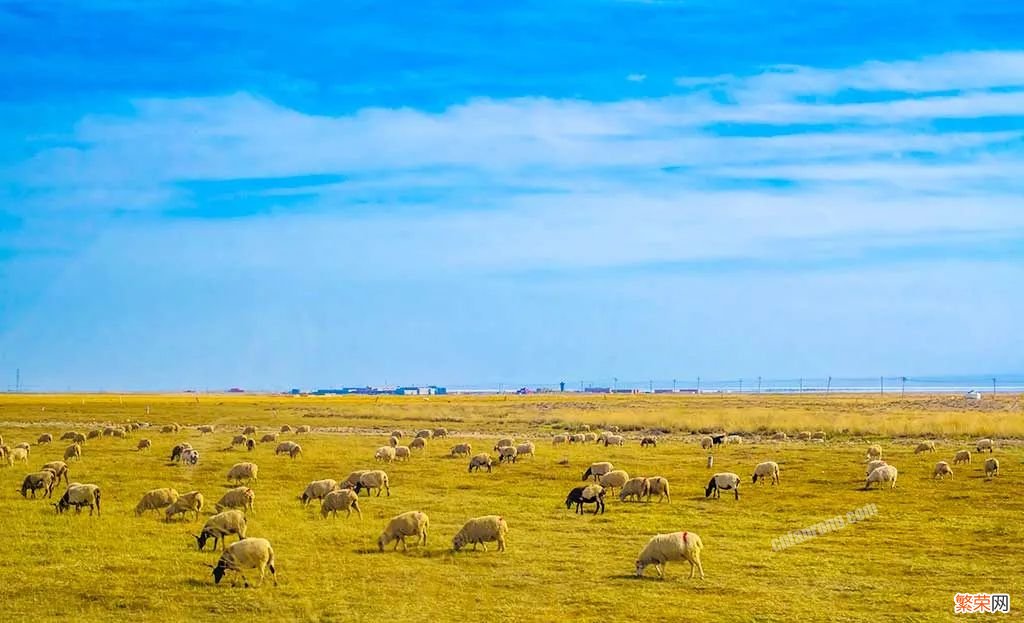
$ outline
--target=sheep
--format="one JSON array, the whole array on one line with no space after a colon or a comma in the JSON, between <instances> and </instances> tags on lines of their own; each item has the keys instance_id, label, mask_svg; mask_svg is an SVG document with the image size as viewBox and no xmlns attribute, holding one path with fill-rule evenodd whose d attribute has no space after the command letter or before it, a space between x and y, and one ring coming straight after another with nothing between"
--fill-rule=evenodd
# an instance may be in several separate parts
<instances>
[{"instance_id":1,"label":"sheep","mask_svg":"<svg viewBox=\"0 0 1024 623\"><path fill-rule=\"evenodd\" d=\"M728 444L742 444L743 440L742 436L736 434L732 434L725 437L724 442Z\"/></svg>"},{"instance_id":2,"label":"sheep","mask_svg":"<svg viewBox=\"0 0 1024 623\"><path fill-rule=\"evenodd\" d=\"M234 465L227 474L227 480L239 483L244 480L248 483L258 481L258 467L255 463L247 462L242 462Z\"/></svg>"},{"instance_id":3,"label":"sheep","mask_svg":"<svg viewBox=\"0 0 1024 623\"><path fill-rule=\"evenodd\" d=\"M509 462L516 463L517 461L518 453L516 447L512 446L505 446L498 449L499 455L499 462Z\"/></svg>"},{"instance_id":4,"label":"sheep","mask_svg":"<svg viewBox=\"0 0 1024 623\"><path fill-rule=\"evenodd\" d=\"M870 445L867 450L867 460L877 460L882 458L882 448L878 445Z\"/></svg>"},{"instance_id":5,"label":"sheep","mask_svg":"<svg viewBox=\"0 0 1024 623\"><path fill-rule=\"evenodd\" d=\"M705 497L710 497L713 495L716 499L720 498L720 490L734 490L735 499L739 500L739 490L740 478L734 473L725 472L715 474L710 480L706 488Z\"/></svg>"},{"instance_id":6,"label":"sheep","mask_svg":"<svg viewBox=\"0 0 1024 623\"><path fill-rule=\"evenodd\" d=\"M232 446L245 445L248 439L245 435L234 435L230 445Z\"/></svg>"},{"instance_id":7,"label":"sheep","mask_svg":"<svg viewBox=\"0 0 1024 623\"><path fill-rule=\"evenodd\" d=\"M62 476L66 484L69 484L68 473L69 475L69 469L67 464L63 461L54 461L46 463L42 467L42 469L52 471L55 476L55 482L58 484Z\"/></svg>"},{"instance_id":8,"label":"sheep","mask_svg":"<svg viewBox=\"0 0 1024 623\"><path fill-rule=\"evenodd\" d=\"M954 458L954 464L966 463L969 464L971 463L971 454L969 450L962 450L957 452Z\"/></svg>"},{"instance_id":9,"label":"sheep","mask_svg":"<svg viewBox=\"0 0 1024 623\"><path fill-rule=\"evenodd\" d=\"M643 497L649 495L650 484L647 478L640 477L636 477L630 479L622 485L619 496L621 501L625 501L632 498L635 501L641 501Z\"/></svg>"},{"instance_id":10,"label":"sheep","mask_svg":"<svg viewBox=\"0 0 1024 623\"><path fill-rule=\"evenodd\" d=\"M812 433L809 431L800 431L797 435L797 439L801 441L809 441L812 437Z\"/></svg>"},{"instance_id":11,"label":"sheep","mask_svg":"<svg viewBox=\"0 0 1024 623\"><path fill-rule=\"evenodd\" d=\"M947 474L952 480L953 476L953 473L947 461L939 461L935 466L933 472L933 478L941 479Z\"/></svg>"},{"instance_id":12,"label":"sheep","mask_svg":"<svg viewBox=\"0 0 1024 623\"><path fill-rule=\"evenodd\" d=\"M222 551L226 548L226 537L234 533L241 540L246 539L247 523L245 514L238 510L227 510L214 515L207 519L199 535L192 535L197 539L198 550L203 550L208 540L213 539L213 550L217 547L219 540Z\"/></svg>"},{"instance_id":13,"label":"sheep","mask_svg":"<svg viewBox=\"0 0 1024 623\"><path fill-rule=\"evenodd\" d=\"M615 488L621 488L630 478L628 473L623 470L613 470L601 476L598 480L599 484L606 489L611 490Z\"/></svg>"},{"instance_id":14,"label":"sheep","mask_svg":"<svg viewBox=\"0 0 1024 623\"><path fill-rule=\"evenodd\" d=\"M278 455L286 453L290 458L295 459L302 453L302 448L297 442L287 441L278 445L275 449L275 455Z\"/></svg>"},{"instance_id":15,"label":"sheep","mask_svg":"<svg viewBox=\"0 0 1024 623\"><path fill-rule=\"evenodd\" d=\"M500 552L506 549L505 539L508 532L508 526L504 518L496 515L490 515L471 519L465 523L458 533L454 536L452 544L453 551L458 552L466 545L472 544L475 551L478 544L482 546L484 551L487 551L486 542L496 541Z\"/></svg>"},{"instance_id":16,"label":"sheep","mask_svg":"<svg viewBox=\"0 0 1024 623\"><path fill-rule=\"evenodd\" d=\"M612 463L608 462L598 462L590 465L583 474L581 480L586 480L592 476L597 483L598 478L611 471L614 469Z\"/></svg>"},{"instance_id":17,"label":"sheep","mask_svg":"<svg viewBox=\"0 0 1024 623\"><path fill-rule=\"evenodd\" d=\"M26 475L21 486L20 492L23 497L27 497L27 493L31 490L33 500L37 496L36 492L40 490L44 491L41 497L52 497L52 491L56 483L57 479L53 471L44 468L44 470Z\"/></svg>"},{"instance_id":18,"label":"sheep","mask_svg":"<svg viewBox=\"0 0 1024 623\"><path fill-rule=\"evenodd\" d=\"M248 436L251 435L255 435L257 432L257 428L253 426L245 426L242 431L242 435Z\"/></svg>"},{"instance_id":19,"label":"sheep","mask_svg":"<svg viewBox=\"0 0 1024 623\"><path fill-rule=\"evenodd\" d=\"M108 437L112 437L117 429L113 427L108 426L103 429L102 434L103 436Z\"/></svg>"},{"instance_id":20,"label":"sheep","mask_svg":"<svg viewBox=\"0 0 1024 623\"><path fill-rule=\"evenodd\" d=\"M788 441L788 435L784 432L780 431L771 436L771 441Z\"/></svg>"},{"instance_id":21,"label":"sheep","mask_svg":"<svg viewBox=\"0 0 1024 623\"><path fill-rule=\"evenodd\" d=\"M170 456L169 461L173 462L177 462L181 460L184 451L192 449L191 443L187 443L176 444L172 449Z\"/></svg>"},{"instance_id":22,"label":"sheep","mask_svg":"<svg viewBox=\"0 0 1024 623\"><path fill-rule=\"evenodd\" d=\"M652 446L657 447L657 439L654 437L646 436L641 439L640 447Z\"/></svg>"},{"instance_id":23,"label":"sheep","mask_svg":"<svg viewBox=\"0 0 1024 623\"><path fill-rule=\"evenodd\" d=\"M296 435L300 434L309 433L311 432L311 427L308 425L299 425L295 430Z\"/></svg>"},{"instance_id":24,"label":"sheep","mask_svg":"<svg viewBox=\"0 0 1024 623\"><path fill-rule=\"evenodd\" d=\"M659 578L664 580L664 568L669 561L684 560L691 565L690 580L694 577L695 571L699 571L701 579L705 578L700 558L700 554L703 547L702 541L697 534L683 531L674 533L655 535L645 546L636 560L636 577L642 577L645 568L651 564L655 565Z\"/></svg>"},{"instance_id":25,"label":"sheep","mask_svg":"<svg viewBox=\"0 0 1024 623\"><path fill-rule=\"evenodd\" d=\"M772 485L779 485L779 467L777 463L773 461L767 461L757 465L754 470L752 482L756 484L759 478L764 483L766 478L770 478Z\"/></svg>"},{"instance_id":26,"label":"sheep","mask_svg":"<svg viewBox=\"0 0 1024 623\"><path fill-rule=\"evenodd\" d=\"M881 466L887 465L886 461L878 459L880 460L872 460L867 464L865 476L869 475L876 469Z\"/></svg>"},{"instance_id":27,"label":"sheep","mask_svg":"<svg viewBox=\"0 0 1024 623\"><path fill-rule=\"evenodd\" d=\"M867 477L864 489L869 489L872 483L877 483L880 489L883 482L890 482L890 489L895 489L898 472L894 465L882 465L873 470Z\"/></svg>"},{"instance_id":28,"label":"sheep","mask_svg":"<svg viewBox=\"0 0 1024 623\"><path fill-rule=\"evenodd\" d=\"M94 508L97 516L100 516L100 504L101 492L99 487L94 484L87 484L71 483L68 488L55 506L58 514L61 514L66 511L72 506L76 508L76 513L80 513L82 505L90 507L90 516L92 516Z\"/></svg>"},{"instance_id":29,"label":"sheep","mask_svg":"<svg viewBox=\"0 0 1024 623\"><path fill-rule=\"evenodd\" d=\"M557 445L564 444L568 442L568 435L564 434L557 434L552 437L552 445Z\"/></svg>"},{"instance_id":30,"label":"sheep","mask_svg":"<svg viewBox=\"0 0 1024 623\"><path fill-rule=\"evenodd\" d=\"M288 433L292 431L292 429L290 425L286 424L280 427L279 432L283 434L284 433Z\"/></svg>"},{"instance_id":31,"label":"sheep","mask_svg":"<svg viewBox=\"0 0 1024 623\"><path fill-rule=\"evenodd\" d=\"M449 436L449 431L445 427L441 427L433 430L433 438L445 438Z\"/></svg>"},{"instance_id":32,"label":"sheep","mask_svg":"<svg viewBox=\"0 0 1024 623\"><path fill-rule=\"evenodd\" d=\"M400 542L405 550L409 549L404 538L414 536L418 537L417 545L426 545L429 522L428 516L420 511L411 511L400 514L391 519L378 539L377 543L379 549L382 553L386 545L395 540L394 550Z\"/></svg>"},{"instance_id":33,"label":"sheep","mask_svg":"<svg viewBox=\"0 0 1024 623\"><path fill-rule=\"evenodd\" d=\"M668 481L665 477L657 476L647 478L648 484L647 501L649 502L652 495L657 494L659 497L658 503L665 499L669 504L671 501Z\"/></svg>"},{"instance_id":34,"label":"sheep","mask_svg":"<svg viewBox=\"0 0 1024 623\"><path fill-rule=\"evenodd\" d=\"M174 503L179 497L178 492L172 488L159 488L148 491L144 494L136 506L135 511L136 516L141 516L144 512L152 510L162 510Z\"/></svg>"},{"instance_id":35,"label":"sheep","mask_svg":"<svg viewBox=\"0 0 1024 623\"><path fill-rule=\"evenodd\" d=\"M16 447L10 450L9 461L12 465L14 461L18 461L23 463L27 463L29 456L29 451L24 448L20 447Z\"/></svg>"},{"instance_id":36,"label":"sheep","mask_svg":"<svg viewBox=\"0 0 1024 623\"><path fill-rule=\"evenodd\" d=\"M117 428L113 434L114 437L120 439L125 439L128 437L128 433L122 428Z\"/></svg>"},{"instance_id":37,"label":"sheep","mask_svg":"<svg viewBox=\"0 0 1024 623\"><path fill-rule=\"evenodd\" d=\"M140 451L151 448L152 444L151 440L147 439L140 439L135 450Z\"/></svg>"},{"instance_id":38,"label":"sheep","mask_svg":"<svg viewBox=\"0 0 1024 623\"><path fill-rule=\"evenodd\" d=\"M73 443L76 443L83 446L86 442L86 435L79 433L74 433L74 435L72 438Z\"/></svg>"},{"instance_id":39,"label":"sheep","mask_svg":"<svg viewBox=\"0 0 1024 623\"><path fill-rule=\"evenodd\" d=\"M210 434L215 432L214 426L209 425L201 425L196 428L200 434Z\"/></svg>"},{"instance_id":40,"label":"sheep","mask_svg":"<svg viewBox=\"0 0 1024 623\"><path fill-rule=\"evenodd\" d=\"M212 567L215 584L219 584L222 579L228 571L232 571L241 576L245 587L249 587L248 581L244 574L245 569L258 569L260 576L258 587L263 583L267 569L269 568L274 585L277 586L274 552L269 541L263 538L249 538L237 542L228 547L222 554L216 566ZM233 578L232 585L236 583Z\"/></svg>"},{"instance_id":41,"label":"sheep","mask_svg":"<svg viewBox=\"0 0 1024 623\"><path fill-rule=\"evenodd\" d=\"M714 441L711 436L703 436L700 441L701 448L705 450L712 448Z\"/></svg>"},{"instance_id":42,"label":"sheep","mask_svg":"<svg viewBox=\"0 0 1024 623\"><path fill-rule=\"evenodd\" d=\"M198 490L194 490L182 495L165 510L165 521L169 522L177 515L183 515L186 519L188 513L191 512L195 514L195 519L198 519L205 502L204 496Z\"/></svg>"},{"instance_id":43,"label":"sheep","mask_svg":"<svg viewBox=\"0 0 1024 623\"><path fill-rule=\"evenodd\" d=\"M415 437L417 438L430 439L432 436L432 431L428 429L423 429L416 432Z\"/></svg>"},{"instance_id":44,"label":"sheep","mask_svg":"<svg viewBox=\"0 0 1024 623\"><path fill-rule=\"evenodd\" d=\"M74 443L66 448L63 455L63 459L66 461L73 459L81 459L82 454L81 447L78 443Z\"/></svg>"},{"instance_id":45,"label":"sheep","mask_svg":"<svg viewBox=\"0 0 1024 623\"><path fill-rule=\"evenodd\" d=\"M48 433L42 433L37 439L37 445L43 445L47 444L52 443L53 439L52 435Z\"/></svg>"},{"instance_id":46,"label":"sheep","mask_svg":"<svg viewBox=\"0 0 1024 623\"><path fill-rule=\"evenodd\" d=\"M922 452L935 452L935 445L934 441L927 440L918 444L915 449L914 453L918 454Z\"/></svg>"},{"instance_id":47,"label":"sheep","mask_svg":"<svg viewBox=\"0 0 1024 623\"><path fill-rule=\"evenodd\" d=\"M322 501L325 496L332 491L338 488L338 484L336 480L330 479L325 479L321 480L316 480L309 483L299 498L305 507L314 499Z\"/></svg>"},{"instance_id":48,"label":"sheep","mask_svg":"<svg viewBox=\"0 0 1024 623\"><path fill-rule=\"evenodd\" d=\"M62 441L69 440L73 440L77 433L74 431L67 431L58 438ZM2 442L2 439L0 439L0 442Z\"/></svg>"},{"instance_id":49,"label":"sheep","mask_svg":"<svg viewBox=\"0 0 1024 623\"><path fill-rule=\"evenodd\" d=\"M522 458L524 456L534 456L536 447L534 443L528 441L516 445L515 448L518 458Z\"/></svg>"},{"instance_id":50,"label":"sheep","mask_svg":"<svg viewBox=\"0 0 1024 623\"><path fill-rule=\"evenodd\" d=\"M192 448L188 448L182 452L182 463L190 466L194 466L198 463L199 459L199 452Z\"/></svg>"},{"instance_id":51,"label":"sheep","mask_svg":"<svg viewBox=\"0 0 1024 623\"><path fill-rule=\"evenodd\" d=\"M400 442L398 438L393 436L389 438L389 445L392 447L396 447L398 446Z\"/></svg>"},{"instance_id":52,"label":"sheep","mask_svg":"<svg viewBox=\"0 0 1024 623\"><path fill-rule=\"evenodd\" d=\"M994 444L991 439L985 438L986 439L981 439L976 442L976 451L980 453L987 449L991 454L994 448Z\"/></svg>"},{"instance_id":53,"label":"sheep","mask_svg":"<svg viewBox=\"0 0 1024 623\"><path fill-rule=\"evenodd\" d=\"M586 436L581 433L574 433L569 435L568 440L570 444L577 443L582 443L586 441Z\"/></svg>"},{"instance_id":54,"label":"sheep","mask_svg":"<svg viewBox=\"0 0 1024 623\"><path fill-rule=\"evenodd\" d=\"M276 442L279 436L275 433L265 433L260 439L260 443L269 443Z\"/></svg>"},{"instance_id":55,"label":"sheep","mask_svg":"<svg viewBox=\"0 0 1024 623\"><path fill-rule=\"evenodd\" d=\"M359 479L370 470L358 470L350 473L345 480L341 482L339 486L343 488L353 488L359 483Z\"/></svg>"},{"instance_id":56,"label":"sheep","mask_svg":"<svg viewBox=\"0 0 1024 623\"><path fill-rule=\"evenodd\" d=\"M162 433L172 433L176 432L175 426L173 425L163 425L160 429L161 434Z\"/></svg>"},{"instance_id":57,"label":"sheep","mask_svg":"<svg viewBox=\"0 0 1024 623\"><path fill-rule=\"evenodd\" d=\"M497 442L493 448L493 451L497 452L503 447L513 447L515 444L514 440L510 438L502 438Z\"/></svg>"},{"instance_id":58,"label":"sheep","mask_svg":"<svg viewBox=\"0 0 1024 623\"><path fill-rule=\"evenodd\" d=\"M594 514L597 515L599 510L602 515L605 511L605 507L604 498L606 494L603 487L595 484L577 487L571 490L566 499L565 503L567 509L574 505L576 506L575 513L580 514L584 514L583 504L595 504Z\"/></svg>"},{"instance_id":59,"label":"sheep","mask_svg":"<svg viewBox=\"0 0 1024 623\"><path fill-rule=\"evenodd\" d=\"M824 441L827 439L827 435L825 431L816 431L811 435L811 439L816 441L821 440L819 441Z\"/></svg>"},{"instance_id":60,"label":"sheep","mask_svg":"<svg viewBox=\"0 0 1024 623\"><path fill-rule=\"evenodd\" d=\"M481 453L472 457L469 463L468 471L472 472L485 466L489 474L492 470L492 459L487 453Z\"/></svg>"},{"instance_id":61,"label":"sheep","mask_svg":"<svg viewBox=\"0 0 1024 623\"><path fill-rule=\"evenodd\" d=\"M391 432L391 436L401 439L403 436L403 432L400 430L394 430Z\"/></svg>"},{"instance_id":62,"label":"sheep","mask_svg":"<svg viewBox=\"0 0 1024 623\"><path fill-rule=\"evenodd\" d=\"M87 437L89 439L94 439L99 438L102 434L102 430L100 429L93 429L88 432Z\"/></svg>"},{"instance_id":63,"label":"sheep","mask_svg":"<svg viewBox=\"0 0 1024 623\"><path fill-rule=\"evenodd\" d=\"M620 435L609 435L605 437L604 442L605 446L614 445L622 446L625 442L625 438Z\"/></svg>"},{"instance_id":64,"label":"sheep","mask_svg":"<svg viewBox=\"0 0 1024 623\"><path fill-rule=\"evenodd\" d=\"M390 489L388 476L385 471L377 470L371 470L361 475L354 488L355 493L358 494L362 488L367 489L369 495L373 489L377 489L377 497L380 497L383 491L386 491L388 497L390 497Z\"/></svg>"},{"instance_id":65,"label":"sheep","mask_svg":"<svg viewBox=\"0 0 1024 623\"><path fill-rule=\"evenodd\" d=\"M984 470L986 478L997 476L999 471L999 463L998 459L994 458L990 458L985 460L984 466Z\"/></svg>"},{"instance_id":66,"label":"sheep","mask_svg":"<svg viewBox=\"0 0 1024 623\"><path fill-rule=\"evenodd\" d=\"M323 498L320 511L322 518L326 518L330 514L336 517L339 510L346 510L346 517L350 516L352 509L356 511L361 520L362 516L358 503L358 496L352 489L338 489L330 492Z\"/></svg>"},{"instance_id":67,"label":"sheep","mask_svg":"<svg viewBox=\"0 0 1024 623\"><path fill-rule=\"evenodd\" d=\"M0 467L5 467L14 465L10 458L10 448L6 445L0 444Z\"/></svg>"},{"instance_id":68,"label":"sheep","mask_svg":"<svg viewBox=\"0 0 1024 623\"><path fill-rule=\"evenodd\" d=\"M397 446L394 448L395 456L395 461L400 460L407 461L411 456L411 449L407 446Z\"/></svg>"},{"instance_id":69,"label":"sheep","mask_svg":"<svg viewBox=\"0 0 1024 623\"><path fill-rule=\"evenodd\" d=\"M254 512L254 493L250 487L240 486L228 490L215 505L215 509L219 512L225 509L242 509Z\"/></svg>"},{"instance_id":70,"label":"sheep","mask_svg":"<svg viewBox=\"0 0 1024 623\"><path fill-rule=\"evenodd\" d=\"M411 449L419 449L423 450L426 446L426 439L422 437L417 437L412 440L409 445Z\"/></svg>"},{"instance_id":71,"label":"sheep","mask_svg":"<svg viewBox=\"0 0 1024 623\"><path fill-rule=\"evenodd\" d=\"M251 438L247 438L245 444L246 450L250 452L255 451L256 443L255 439Z\"/></svg>"},{"instance_id":72,"label":"sheep","mask_svg":"<svg viewBox=\"0 0 1024 623\"><path fill-rule=\"evenodd\" d=\"M585 442L597 442L597 434L592 432L588 432L583 435L584 439L582 440Z\"/></svg>"},{"instance_id":73,"label":"sheep","mask_svg":"<svg viewBox=\"0 0 1024 623\"><path fill-rule=\"evenodd\" d=\"M469 443L462 443L454 445L451 449L450 454L452 457L467 456L472 453L472 445Z\"/></svg>"},{"instance_id":74,"label":"sheep","mask_svg":"<svg viewBox=\"0 0 1024 623\"><path fill-rule=\"evenodd\" d=\"M20 442L13 447L17 449L21 449L25 450L26 454L29 454L31 450L31 445L27 442Z\"/></svg>"},{"instance_id":75,"label":"sheep","mask_svg":"<svg viewBox=\"0 0 1024 623\"><path fill-rule=\"evenodd\" d=\"M375 451L374 459L378 462L390 463L394 461L396 454L395 449L389 446L382 446Z\"/></svg>"}]
</instances>

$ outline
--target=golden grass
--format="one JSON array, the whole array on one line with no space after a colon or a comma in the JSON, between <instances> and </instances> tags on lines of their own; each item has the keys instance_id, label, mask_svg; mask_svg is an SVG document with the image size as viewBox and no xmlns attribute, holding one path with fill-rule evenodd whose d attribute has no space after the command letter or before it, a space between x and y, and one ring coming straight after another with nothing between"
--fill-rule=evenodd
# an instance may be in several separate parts
<instances>
[{"instance_id":1,"label":"golden grass","mask_svg":"<svg viewBox=\"0 0 1024 623\"><path fill-rule=\"evenodd\" d=\"M971 436L1020 436L1024 425L1015 396L968 407L954 399L922 395L903 401L855 396L751 397L573 396L341 399L227 396L56 396L15 396L0 398L0 432L8 444L34 440L42 431L87 430L93 423L131 419L220 426L216 434L139 432L131 440L100 439L87 441L82 462L72 465L72 480L98 483L103 489L103 517L56 515L46 501L23 500L15 490L26 472L60 456L64 443L32 448L29 467L0 468L0 530L5 546L0 572L0 603L7 618L159 621L253 615L262 620L380 621L399 620L635 621L648 620L782 621L951 620L954 592L1010 592L1016 605L1024 588L1024 530L1021 526L1024 447L1007 441L996 452L1003 474L989 481L981 476L981 461L954 467L954 481L931 481L933 462L951 457ZM218 554L197 551L190 536L200 523L165 524L152 515L136 518L132 511L143 491L160 486L202 490L210 505L227 487L223 474L238 460L254 460L261 466L249 536L269 537L277 553L280 586L246 590L213 585L207 567ZM381 434L341 434L322 431L298 438L305 453L293 462L261 444L254 453L226 450L230 436L247 423L274 431L283 423L362 431L444 425L458 433L453 440L434 440L408 463L391 465L392 497L360 498L365 519L320 520L315 503L305 510L296 498L308 481L371 466L373 450L387 439ZM634 475L664 475L672 481L673 504L630 504L610 498L606 515L577 517L561 503L589 462L607 459ZM825 445L756 443L717 449L715 471L735 471L744 478L741 499L705 500L702 490L710 474L689 430L723 428L735 431L826 429L839 438ZM689 580L687 564L669 564L667 581L632 579L633 560L651 534L690 530L704 538L706 581ZM579 422L662 427L674 432L657 449L641 449L634 439L623 448L550 446L549 432ZM505 433L538 436L538 457L482 474L467 474L465 460L446 458L448 446L464 440L486 450ZM941 438L935 455L914 455L909 440L883 441L887 459L901 470L896 490L862 492L864 440L849 437L862 432L876 438L929 435ZM450 553L451 537L468 517L494 513L505 516L511 528L508 551ZM415 508L431 516L429 544L405 553L376 553L375 540L388 517ZM780 552L772 552L771 539L871 503L877 504L879 516ZM750 486L749 476L756 462L771 459L782 464L782 486ZM167 465L169 448L186 439L203 453L195 469ZM132 450L142 435L155 441L151 452Z\"/></svg>"}]
</instances>

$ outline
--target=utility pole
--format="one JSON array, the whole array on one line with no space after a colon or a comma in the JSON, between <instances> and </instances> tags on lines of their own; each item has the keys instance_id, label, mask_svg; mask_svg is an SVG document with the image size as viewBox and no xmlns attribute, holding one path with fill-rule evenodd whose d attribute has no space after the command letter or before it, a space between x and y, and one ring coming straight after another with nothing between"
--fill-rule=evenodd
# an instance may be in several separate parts
<instances>
[{"instance_id":1,"label":"utility pole","mask_svg":"<svg viewBox=\"0 0 1024 623\"><path fill-rule=\"evenodd\" d=\"M649 380L649 392L653 394L654 393L653 386L653 380Z\"/></svg>"},{"instance_id":2,"label":"utility pole","mask_svg":"<svg viewBox=\"0 0 1024 623\"><path fill-rule=\"evenodd\" d=\"M743 382L742 378L740 379L739 380L739 393L742 394L743 390Z\"/></svg>"},{"instance_id":3,"label":"utility pole","mask_svg":"<svg viewBox=\"0 0 1024 623\"><path fill-rule=\"evenodd\" d=\"M20 368L16 368L16 378L15 391L20 393Z\"/></svg>"},{"instance_id":4,"label":"utility pole","mask_svg":"<svg viewBox=\"0 0 1024 623\"><path fill-rule=\"evenodd\" d=\"M906 382L907 378L903 375L901 378L901 399L905 398L905 390Z\"/></svg>"},{"instance_id":5,"label":"utility pole","mask_svg":"<svg viewBox=\"0 0 1024 623\"><path fill-rule=\"evenodd\" d=\"M677 380L673 378L672 383L673 392L675 392L677 388Z\"/></svg>"},{"instance_id":6,"label":"utility pole","mask_svg":"<svg viewBox=\"0 0 1024 623\"><path fill-rule=\"evenodd\" d=\"M884 376L880 376L880 395L884 395Z\"/></svg>"},{"instance_id":7,"label":"utility pole","mask_svg":"<svg viewBox=\"0 0 1024 623\"><path fill-rule=\"evenodd\" d=\"M762 377L760 376L758 376L758 386L757 393L760 394L761 392L762 381Z\"/></svg>"},{"instance_id":8,"label":"utility pole","mask_svg":"<svg viewBox=\"0 0 1024 623\"><path fill-rule=\"evenodd\" d=\"M829 375L827 379L826 394L830 394L830 389L832 377Z\"/></svg>"},{"instance_id":9,"label":"utility pole","mask_svg":"<svg viewBox=\"0 0 1024 623\"><path fill-rule=\"evenodd\" d=\"M701 378L699 375L697 378L697 393L700 394L701 390Z\"/></svg>"},{"instance_id":10,"label":"utility pole","mask_svg":"<svg viewBox=\"0 0 1024 623\"><path fill-rule=\"evenodd\" d=\"M803 394L803 379L802 376L799 380L799 393Z\"/></svg>"},{"instance_id":11,"label":"utility pole","mask_svg":"<svg viewBox=\"0 0 1024 623\"><path fill-rule=\"evenodd\" d=\"M995 397L996 393L996 378L994 377L990 380L992 380L993 393L993 397Z\"/></svg>"}]
</instances>

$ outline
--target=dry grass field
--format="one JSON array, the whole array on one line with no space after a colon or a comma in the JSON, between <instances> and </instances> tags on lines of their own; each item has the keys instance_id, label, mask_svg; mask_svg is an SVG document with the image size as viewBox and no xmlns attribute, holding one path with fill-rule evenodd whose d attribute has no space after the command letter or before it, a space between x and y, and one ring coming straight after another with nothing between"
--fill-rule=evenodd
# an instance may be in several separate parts
<instances>
[{"instance_id":1,"label":"dry grass field","mask_svg":"<svg viewBox=\"0 0 1024 623\"><path fill-rule=\"evenodd\" d=\"M779 396L591 396L326 398L236 395L226 396L7 395L0 398L0 431L5 443L32 442L29 463L0 468L0 536L4 545L0 576L0 603L7 619L108 621L120 615L131 621L205 620L242 615L262 620L359 621L403 620L630 621L936 621L951 620L955 592L1011 593L1014 620L1024 609L1024 444L1024 416L1019 395L968 405L959 397ZM249 536L267 537L275 546L279 585L248 589L213 584L209 568L219 553L197 551L193 537L201 522L165 523L154 513L137 518L132 510L144 491L161 486L203 491L209 508L228 486L224 476L231 465L244 459L259 464L255 514L249 518ZM387 442L386 430L443 426L454 432L452 438L432 440L408 462L384 466L391 478L391 497L361 497L363 518L320 519L316 502L304 509L296 498L309 481L374 467L373 451ZM60 456L67 442L36 446L37 436L142 420L154 424L124 440L103 437L85 442L82 459L71 465L71 481L97 483L103 491L102 517L56 513L48 500L24 500L16 490L25 474ZM562 503L588 464L606 459L633 475L665 475L672 484L672 503L625 503L610 495L605 515L576 515ZM703 538L706 580L688 579L688 564L670 563L665 580L633 578L635 556L653 534L683 530ZM537 456L483 473L467 474L467 460L448 458L448 447L463 440L486 452L504 435L537 442ZM509 523L508 550L451 552L451 538L466 518L500 513ZM387 519L406 510L423 510L431 520L427 546L380 554L374 545ZM270 433L285 424L313 426L311 435L282 434L303 444L299 459L274 456L272 443L250 452L226 449L244 424ZM978 454L970 466L954 466L954 480L932 480L932 466L985 436L996 438L1001 474L986 480ZM871 504L877 505L877 516L776 553L771 539ZM629 439L625 447L551 446L551 434L582 424L621 427ZM900 474L896 489L863 491L865 448L877 442ZM712 471L734 471L743 478L740 499L705 500L704 488ZM707 470L697 431L741 432L746 443L715 448L715 469ZM826 430L826 444L765 441L761 436L775 431ZM781 464L781 486L751 485L753 466L768 459ZM170 447L187 440L202 453L195 468L168 464ZM201 435L193 428L162 435L158 424L216 425L213 435ZM914 455L914 443L923 438L936 439L937 452ZM639 437L650 429L660 430L657 448L640 448ZM136 453L137 439L151 438L153 449Z\"/></svg>"}]
</instances>

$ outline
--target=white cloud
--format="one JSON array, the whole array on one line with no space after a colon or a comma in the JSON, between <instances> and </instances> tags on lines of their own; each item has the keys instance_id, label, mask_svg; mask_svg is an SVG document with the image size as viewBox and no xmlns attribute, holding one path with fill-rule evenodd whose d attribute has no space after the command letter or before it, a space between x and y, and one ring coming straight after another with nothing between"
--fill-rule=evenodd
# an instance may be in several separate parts
<instances>
[{"instance_id":1,"label":"white cloud","mask_svg":"<svg viewBox=\"0 0 1024 623\"><path fill-rule=\"evenodd\" d=\"M638 73L632 73L626 76L627 81L633 82L637 82L637 83L645 81L647 77L646 74Z\"/></svg>"}]
</instances>

